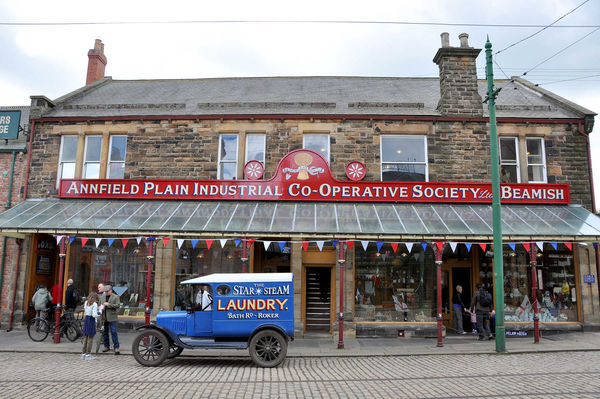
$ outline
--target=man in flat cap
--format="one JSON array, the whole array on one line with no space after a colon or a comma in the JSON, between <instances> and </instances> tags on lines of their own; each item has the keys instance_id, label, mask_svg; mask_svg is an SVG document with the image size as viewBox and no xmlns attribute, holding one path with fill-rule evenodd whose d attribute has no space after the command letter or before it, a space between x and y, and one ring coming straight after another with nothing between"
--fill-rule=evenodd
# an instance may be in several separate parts
<instances>
[{"instance_id":1,"label":"man in flat cap","mask_svg":"<svg viewBox=\"0 0 600 399\"><path fill-rule=\"evenodd\" d=\"M117 312L120 306L120 299L118 295L114 293L111 285L104 285L105 300L103 303L104 328L103 335L103 341L104 345L103 352L108 352L110 349L109 334L109 330L112 337L114 351L115 355L120 355L117 328L117 323L118 319Z\"/></svg>"}]
</instances>

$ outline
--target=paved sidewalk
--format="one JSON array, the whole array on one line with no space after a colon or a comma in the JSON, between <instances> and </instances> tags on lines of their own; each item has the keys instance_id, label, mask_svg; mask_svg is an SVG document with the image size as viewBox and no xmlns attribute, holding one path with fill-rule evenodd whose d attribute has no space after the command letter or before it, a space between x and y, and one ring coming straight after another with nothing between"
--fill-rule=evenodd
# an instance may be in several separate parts
<instances>
[{"instance_id":1,"label":"paved sidewalk","mask_svg":"<svg viewBox=\"0 0 600 399\"><path fill-rule=\"evenodd\" d=\"M455 354L495 354L495 341L477 341L477 335L450 335L443 339L444 347L437 347L437 340L429 338L377 338L345 339L345 349L337 349L337 337L322 336L313 338L299 338L290 343L288 349L288 357L341 357L364 356L401 356ZM533 337L519 338L506 338L507 353L527 353L569 351L600 351L600 332L576 332L543 336L539 344L533 344ZM32 342L25 330L15 330L10 332L0 331L0 352L38 352L61 353L81 353L82 344L80 341L70 342L63 337L60 344L54 344L50 335L44 342ZM222 350L185 350L181 356L220 357L248 356L248 351ZM118 332L122 354L131 354L131 346L136 332Z\"/></svg>"}]
</instances>

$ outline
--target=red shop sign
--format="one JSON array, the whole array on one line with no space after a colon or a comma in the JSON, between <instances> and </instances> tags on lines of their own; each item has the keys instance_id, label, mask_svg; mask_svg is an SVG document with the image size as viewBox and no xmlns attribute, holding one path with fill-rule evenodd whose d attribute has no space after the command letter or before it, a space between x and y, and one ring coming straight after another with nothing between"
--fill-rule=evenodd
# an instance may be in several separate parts
<instances>
[{"instance_id":1,"label":"red shop sign","mask_svg":"<svg viewBox=\"0 0 600 399\"><path fill-rule=\"evenodd\" d=\"M61 179L59 197L64 198L146 199L179 200L267 200L312 201L376 202L431 202L462 203L492 203L492 183L441 182L340 181L333 178L328 165L324 158L316 152L302 149L290 152L280 161L274 177L269 180L251 180L125 179ZM568 204L570 200L569 184L501 184L502 203L539 203Z\"/></svg>"}]
</instances>

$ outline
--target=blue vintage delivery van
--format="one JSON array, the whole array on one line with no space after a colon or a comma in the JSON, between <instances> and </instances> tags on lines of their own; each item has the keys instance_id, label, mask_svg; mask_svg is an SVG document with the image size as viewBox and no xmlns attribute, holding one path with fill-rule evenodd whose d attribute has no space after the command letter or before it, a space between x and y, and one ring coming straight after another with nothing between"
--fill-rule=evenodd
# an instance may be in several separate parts
<instances>
[{"instance_id":1,"label":"blue vintage delivery van","mask_svg":"<svg viewBox=\"0 0 600 399\"><path fill-rule=\"evenodd\" d=\"M229 274L213 274L183 281L179 289L183 291L185 310L165 311L159 312L155 323L139 327L140 332L133 341L132 350L135 359L141 364L147 366L157 366L166 359L176 357L185 349L248 349L252 360L261 367L275 367L283 361L286 355L288 341L293 340L294 332L293 273L231 273Z\"/></svg>"}]
</instances>

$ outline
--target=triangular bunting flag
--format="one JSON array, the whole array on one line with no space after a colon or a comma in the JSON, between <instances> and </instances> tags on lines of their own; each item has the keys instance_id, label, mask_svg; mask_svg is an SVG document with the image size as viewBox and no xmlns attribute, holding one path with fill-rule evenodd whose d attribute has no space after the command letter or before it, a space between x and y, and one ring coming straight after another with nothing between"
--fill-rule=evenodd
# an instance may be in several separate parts
<instances>
[{"instance_id":1,"label":"triangular bunting flag","mask_svg":"<svg viewBox=\"0 0 600 399\"><path fill-rule=\"evenodd\" d=\"M316 241L316 244L320 251L322 251L324 245L324 241Z\"/></svg>"},{"instance_id":2,"label":"triangular bunting flag","mask_svg":"<svg viewBox=\"0 0 600 399\"><path fill-rule=\"evenodd\" d=\"M543 252L543 244L545 244L541 241L537 241L539 242L536 242L536 244L540 250L540 252Z\"/></svg>"},{"instance_id":3,"label":"triangular bunting flag","mask_svg":"<svg viewBox=\"0 0 600 399\"><path fill-rule=\"evenodd\" d=\"M139 245L142 239L142 237L137 237L136 240L138 245Z\"/></svg>"},{"instance_id":4,"label":"triangular bunting flag","mask_svg":"<svg viewBox=\"0 0 600 399\"><path fill-rule=\"evenodd\" d=\"M235 248L236 247L238 247L242 241L241 239L234 239Z\"/></svg>"},{"instance_id":5,"label":"triangular bunting flag","mask_svg":"<svg viewBox=\"0 0 600 399\"><path fill-rule=\"evenodd\" d=\"M334 249L337 247L338 241L336 240L332 240L332 245Z\"/></svg>"},{"instance_id":6,"label":"triangular bunting flag","mask_svg":"<svg viewBox=\"0 0 600 399\"><path fill-rule=\"evenodd\" d=\"M405 243L405 245L407 249L408 253L411 253L413 245L415 244L411 243Z\"/></svg>"},{"instance_id":7,"label":"triangular bunting flag","mask_svg":"<svg viewBox=\"0 0 600 399\"><path fill-rule=\"evenodd\" d=\"M148 242L154 241L157 239L154 237L147 237L146 240Z\"/></svg>"},{"instance_id":8,"label":"triangular bunting flag","mask_svg":"<svg viewBox=\"0 0 600 399\"><path fill-rule=\"evenodd\" d=\"M69 239L69 244L72 244L75 239L75 237L71 236Z\"/></svg>"},{"instance_id":9,"label":"triangular bunting flag","mask_svg":"<svg viewBox=\"0 0 600 399\"><path fill-rule=\"evenodd\" d=\"M226 242L229 240L227 239L221 239L219 240L222 248L225 248Z\"/></svg>"},{"instance_id":10,"label":"triangular bunting flag","mask_svg":"<svg viewBox=\"0 0 600 399\"><path fill-rule=\"evenodd\" d=\"M428 244L427 242L422 242L421 245L422 246L424 251L426 251Z\"/></svg>"},{"instance_id":11,"label":"triangular bunting flag","mask_svg":"<svg viewBox=\"0 0 600 399\"><path fill-rule=\"evenodd\" d=\"M449 245L453 253L455 253L458 243L454 242L449 242Z\"/></svg>"},{"instance_id":12,"label":"triangular bunting flag","mask_svg":"<svg viewBox=\"0 0 600 399\"><path fill-rule=\"evenodd\" d=\"M249 246L253 244L256 240L250 240L252 239L248 240L247 241L247 245Z\"/></svg>"},{"instance_id":13,"label":"triangular bunting flag","mask_svg":"<svg viewBox=\"0 0 600 399\"><path fill-rule=\"evenodd\" d=\"M167 247L166 246L170 240L170 238L168 237L163 237L162 239L163 243L163 247Z\"/></svg>"},{"instance_id":14,"label":"triangular bunting flag","mask_svg":"<svg viewBox=\"0 0 600 399\"><path fill-rule=\"evenodd\" d=\"M557 244L559 243L555 242L550 242L551 246L555 249L553 250L557 250Z\"/></svg>"},{"instance_id":15,"label":"triangular bunting flag","mask_svg":"<svg viewBox=\"0 0 600 399\"><path fill-rule=\"evenodd\" d=\"M383 242L376 242L377 250L377 252L381 252L381 249L383 245Z\"/></svg>"},{"instance_id":16,"label":"triangular bunting flag","mask_svg":"<svg viewBox=\"0 0 600 399\"><path fill-rule=\"evenodd\" d=\"M102 240L102 238L96 238L95 240L94 238L95 244L95 245L97 248L100 244Z\"/></svg>"},{"instance_id":17,"label":"triangular bunting flag","mask_svg":"<svg viewBox=\"0 0 600 399\"><path fill-rule=\"evenodd\" d=\"M593 244L594 249L597 249L598 244L599 243L595 242Z\"/></svg>"},{"instance_id":18,"label":"triangular bunting flag","mask_svg":"<svg viewBox=\"0 0 600 399\"><path fill-rule=\"evenodd\" d=\"M271 241L265 241L263 242L265 250L266 251L267 251L271 243Z\"/></svg>"},{"instance_id":19,"label":"triangular bunting flag","mask_svg":"<svg viewBox=\"0 0 600 399\"><path fill-rule=\"evenodd\" d=\"M360 241L365 252L366 250L367 252L367 246L368 248L369 241Z\"/></svg>"},{"instance_id":20,"label":"triangular bunting flag","mask_svg":"<svg viewBox=\"0 0 600 399\"><path fill-rule=\"evenodd\" d=\"M479 245L485 254L485 252L487 247L487 243L479 243Z\"/></svg>"},{"instance_id":21,"label":"triangular bunting flag","mask_svg":"<svg viewBox=\"0 0 600 399\"><path fill-rule=\"evenodd\" d=\"M396 252L398 247L399 243L396 242L392 242L391 245L394 253Z\"/></svg>"},{"instance_id":22,"label":"triangular bunting flag","mask_svg":"<svg viewBox=\"0 0 600 399\"><path fill-rule=\"evenodd\" d=\"M470 252L472 245L471 243L465 243L466 248L467 246L467 251Z\"/></svg>"},{"instance_id":23,"label":"triangular bunting flag","mask_svg":"<svg viewBox=\"0 0 600 399\"><path fill-rule=\"evenodd\" d=\"M185 240L183 239L177 239L177 247L180 248L181 248L181 247L183 244Z\"/></svg>"},{"instance_id":24,"label":"triangular bunting flag","mask_svg":"<svg viewBox=\"0 0 600 399\"><path fill-rule=\"evenodd\" d=\"M441 252L444 245L444 242L438 241L440 242L435 242L435 244L438 250L438 252Z\"/></svg>"},{"instance_id":25,"label":"triangular bunting flag","mask_svg":"<svg viewBox=\"0 0 600 399\"><path fill-rule=\"evenodd\" d=\"M195 249L199 241L200 240L195 239L197 240L191 240L192 246Z\"/></svg>"},{"instance_id":26,"label":"triangular bunting flag","mask_svg":"<svg viewBox=\"0 0 600 399\"><path fill-rule=\"evenodd\" d=\"M121 239L121 241L124 249L125 247L126 249L127 244L129 240L128 238L125 238Z\"/></svg>"},{"instance_id":27,"label":"triangular bunting flag","mask_svg":"<svg viewBox=\"0 0 600 399\"><path fill-rule=\"evenodd\" d=\"M354 241L346 241L347 247L348 245L349 250L353 250Z\"/></svg>"},{"instance_id":28,"label":"triangular bunting flag","mask_svg":"<svg viewBox=\"0 0 600 399\"><path fill-rule=\"evenodd\" d=\"M301 245L305 252L306 251L308 250L309 243L307 242L301 242Z\"/></svg>"},{"instance_id":29,"label":"triangular bunting flag","mask_svg":"<svg viewBox=\"0 0 600 399\"><path fill-rule=\"evenodd\" d=\"M528 253L530 249L530 243L522 243L523 246Z\"/></svg>"},{"instance_id":30,"label":"triangular bunting flag","mask_svg":"<svg viewBox=\"0 0 600 399\"><path fill-rule=\"evenodd\" d=\"M210 249L212 244L214 240L205 240L206 244L208 249Z\"/></svg>"},{"instance_id":31,"label":"triangular bunting flag","mask_svg":"<svg viewBox=\"0 0 600 399\"><path fill-rule=\"evenodd\" d=\"M283 252L284 248L285 248L286 242L279 241L281 242L278 242L279 247L281 252Z\"/></svg>"},{"instance_id":32,"label":"triangular bunting flag","mask_svg":"<svg viewBox=\"0 0 600 399\"><path fill-rule=\"evenodd\" d=\"M82 247L86 245L86 244L89 239L90 238L81 238L82 246Z\"/></svg>"},{"instance_id":33,"label":"triangular bunting flag","mask_svg":"<svg viewBox=\"0 0 600 399\"><path fill-rule=\"evenodd\" d=\"M572 243L564 243L565 246L571 251L572 251Z\"/></svg>"},{"instance_id":34,"label":"triangular bunting flag","mask_svg":"<svg viewBox=\"0 0 600 399\"><path fill-rule=\"evenodd\" d=\"M516 243L508 243L509 247L514 251L512 252L516 251Z\"/></svg>"},{"instance_id":35,"label":"triangular bunting flag","mask_svg":"<svg viewBox=\"0 0 600 399\"><path fill-rule=\"evenodd\" d=\"M108 247L110 247L113 243L115 239L114 238L111 238L107 239L108 243Z\"/></svg>"},{"instance_id":36,"label":"triangular bunting flag","mask_svg":"<svg viewBox=\"0 0 600 399\"><path fill-rule=\"evenodd\" d=\"M56 238L57 245L60 244L60 243L64 236L62 235L57 235Z\"/></svg>"}]
</instances>

